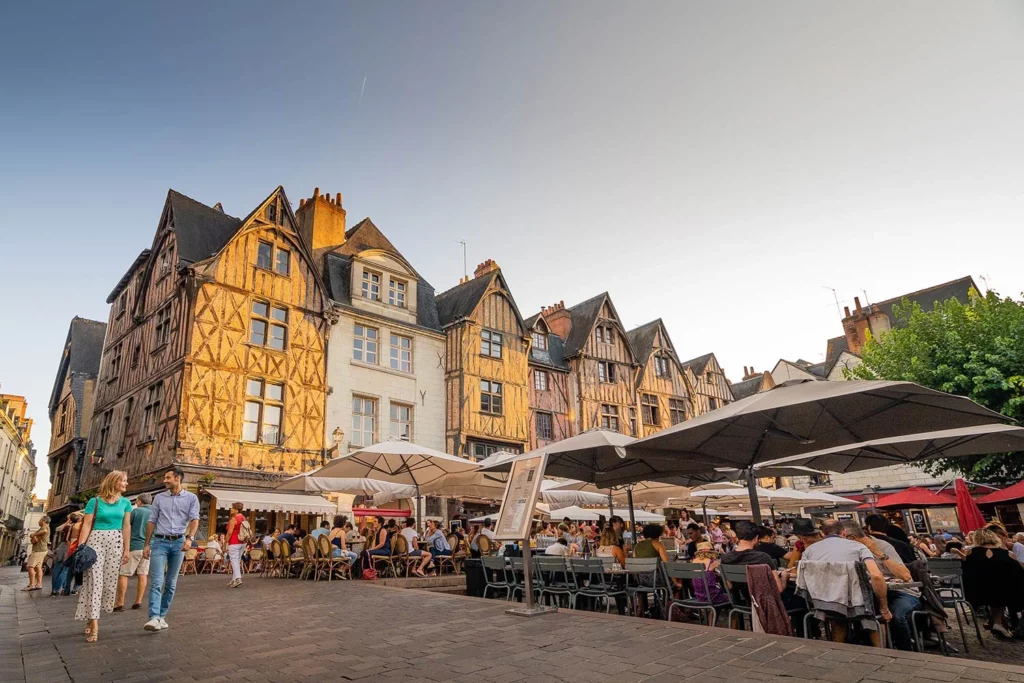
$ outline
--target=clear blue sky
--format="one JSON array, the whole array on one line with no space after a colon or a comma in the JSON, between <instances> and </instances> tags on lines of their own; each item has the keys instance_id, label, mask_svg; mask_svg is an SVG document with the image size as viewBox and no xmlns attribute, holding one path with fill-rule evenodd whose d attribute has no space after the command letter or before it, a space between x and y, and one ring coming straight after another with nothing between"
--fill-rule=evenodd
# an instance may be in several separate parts
<instances>
[{"instance_id":1,"label":"clear blue sky","mask_svg":"<svg viewBox=\"0 0 1024 683\"><path fill-rule=\"evenodd\" d=\"M6 37L0 45L0 274L7 305L0 319L1 391L28 396L41 468L38 492L48 487L46 404L71 316L107 320L106 296L140 249L149 245L168 187L241 216L280 183L295 205L314 188L343 193L351 224L368 214L439 291L454 284L462 273L461 239L468 241L470 267L489 257L500 263L525 316L562 298L569 305L608 289L627 327L663 316L683 358L714 350L734 379L746 364L769 370L779 357L821 359L826 338L842 333L829 285L848 303L855 294L878 300L972 273L1007 295L1020 292L1024 207L1024 6L1017 2L588 2L311 3L6 3L0 14Z\"/></svg>"}]
</instances>

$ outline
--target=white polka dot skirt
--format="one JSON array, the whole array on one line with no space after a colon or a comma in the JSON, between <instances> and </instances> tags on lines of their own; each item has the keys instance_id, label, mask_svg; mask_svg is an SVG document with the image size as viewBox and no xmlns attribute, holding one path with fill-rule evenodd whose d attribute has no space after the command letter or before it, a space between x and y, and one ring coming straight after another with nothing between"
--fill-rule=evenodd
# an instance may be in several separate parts
<instances>
[{"instance_id":1,"label":"white polka dot skirt","mask_svg":"<svg viewBox=\"0 0 1024 683\"><path fill-rule=\"evenodd\" d=\"M75 616L75 620L92 620L99 619L101 611L111 613L115 604L118 579L123 551L123 539L121 530L92 530L87 543L97 554L97 560L90 569L85 572L82 585L78 594L78 601Z\"/></svg>"}]
</instances>

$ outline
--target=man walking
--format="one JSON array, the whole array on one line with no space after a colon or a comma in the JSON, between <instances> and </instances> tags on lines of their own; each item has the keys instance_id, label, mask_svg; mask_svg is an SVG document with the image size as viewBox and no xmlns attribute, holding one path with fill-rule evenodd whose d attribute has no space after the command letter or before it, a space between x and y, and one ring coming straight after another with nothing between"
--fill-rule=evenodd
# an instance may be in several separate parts
<instances>
[{"instance_id":1,"label":"man walking","mask_svg":"<svg viewBox=\"0 0 1024 683\"><path fill-rule=\"evenodd\" d=\"M197 496L183 488L183 470L175 466L164 475L164 485L167 490L158 494L153 501L143 549L143 558L150 559L151 579L149 602L149 620L144 627L146 631L158 631L169 628L165 618L172 601L185 552L191 548L199 522L199 502Z\"/></svg>"},{"instance_id":2,"label":"man walking","mask_svg":"<svg viewBox=\"0 0 1024 683\"><path fill-rule=\"evenodd\" d=\"M113 611L118 612L123 611L130 577L134 575L138 577L136 597L131 609L137 609L141 607L148 581L150 560L143 557L143 550L146 540L146 530L151 514L152 495L148 493L141 493L136 500L136 507L130 512L130 532L129 562L121 567L115 604Z\"/></svg>"}]
</instances>

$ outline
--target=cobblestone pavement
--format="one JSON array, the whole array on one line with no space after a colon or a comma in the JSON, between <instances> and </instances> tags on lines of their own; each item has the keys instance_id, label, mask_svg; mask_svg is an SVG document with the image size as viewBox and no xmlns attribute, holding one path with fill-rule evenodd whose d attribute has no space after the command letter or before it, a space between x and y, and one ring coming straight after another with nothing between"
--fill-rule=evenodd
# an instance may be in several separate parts
<instances>
[{"instance_id":1,"label":"cobblestone pavement","mask_svg":"<svg viewBox=\"0 0 1024 683\"><path fill-rule=\"evenodd\" d=\"M8 567L0 570L0 681L38 683L110 681L442 681L446 683L512 683L516 681L559 681L568 683L706 681L799 683L803 681L917 683L960 680L1024 683L1024 667L888 651L630 618L566 612L530 619L503 614L506 603L350 582L321 583L248 578L240 589L226 589L224 576L189 576L180 580L167 631L149 634L141 629L146 617L142 610L102 616L99 643L85 644L80 622L73 622L74 598L50 598L46 591L23 593L24 575Z\"/></svg>"}]
</instances>

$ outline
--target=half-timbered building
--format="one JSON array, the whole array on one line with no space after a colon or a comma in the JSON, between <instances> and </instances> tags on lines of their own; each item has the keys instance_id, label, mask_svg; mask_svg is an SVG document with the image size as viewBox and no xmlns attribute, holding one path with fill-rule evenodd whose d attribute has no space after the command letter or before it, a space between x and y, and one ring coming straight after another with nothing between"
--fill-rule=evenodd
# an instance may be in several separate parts
<instances>
[{"instance_id":1,"label":"half-timbered building","mask_svg":"<svg viewBox=\"0 0 1024 683\"><path fill-rule=\"evenodd\" d=\"M71 322L61 357L48 408L51 425L50 444L47 458L50 472L50 485L46 509L53 528L59 527L76 507L70 497L78 490L79 480L85 461L87 441L92 423L96 387L105 336L106 323L75 317Z\"/></svg>"},{"instance_id":2,"label":"half-timbered building","mask_svg":"<svg viewBox=\"0 0 1024 683\"><path fill-rule=\"evenodd\" d=\"M718 408L735 401L724 371L713 353L709 353L682 363L683 367L692 373L693 400L695 414L699 415Z\"/></svg>"},{"instance_id":3,"label":"half-timbered building","mask_svg":"<svg viewBox=\"0 0 1024 683\"><path fill-rule=\"evenodd\" d=\"M478 266L472 278L465 278L455 287L436 296L436 303L440 325L446 336L445 374L446 384L446 452L480 460L498 451L521 452L529 442L531 429L528 359L530 340L527 328L497 263L488 260Z\"/></svg>"},{"instance_id":4,"label":"half-timbered building","mask_svg":"<svg viewBox=\"0 0 1024 683\"><path fill-rule=\"evenodd\" d=\"M525 320L531 339L529 360L530 414L530 437L529 446L531 450L574 435L575 402L573 396L571 369L564 356L564 343L562 338L552 332L539 313Z\"/></svg>"},{"instance_id":5,"label":"half-timbered building","mask_svg":"<svg viewBox=\"0 0 1024 683\"><path fill-rule=\"evenodd\" d=\"M324 453L325 341L330 303L283 189L279 187L242 219L229 216L218 206L209 207L172 190L168 193L151 247L141 253L109 296L110 308L83 487L95 487L109 469L127 470L133 489L157 488L163 472L174 463L184 467L187 481L267 487L283 474L301 472L321 462Z\"/></svg>"},{"instance_id":6,"label":"half-timbered building","mask_svg":"<svg viewBox=\"0 0 1024 683\"><path fill-rule=\"evenodd\" d=\"M691 396L692 390L687 379L687 374L680 363L674 347L662 320L658 319L627 332L627 336L640 367L636 383L636 393L640 418L640 436L646 436L688 419L695 414Z\"/></svg>"},{"instance_id":7,"label":"half-timbered building","mask_svg":"<svg viewBox=\"0 0 1024 683\"><path fill-rule=\"evenodd\" d=\"M602 428L637 436L639 431L635 388L639 366L619 317L607 292L567 309L562 302L542 309L541 314L550 331L564 340L564 357L571 370L571 396L573 401L574 433L580 433L595 428Z\"/></svg>"}]
</instances>

